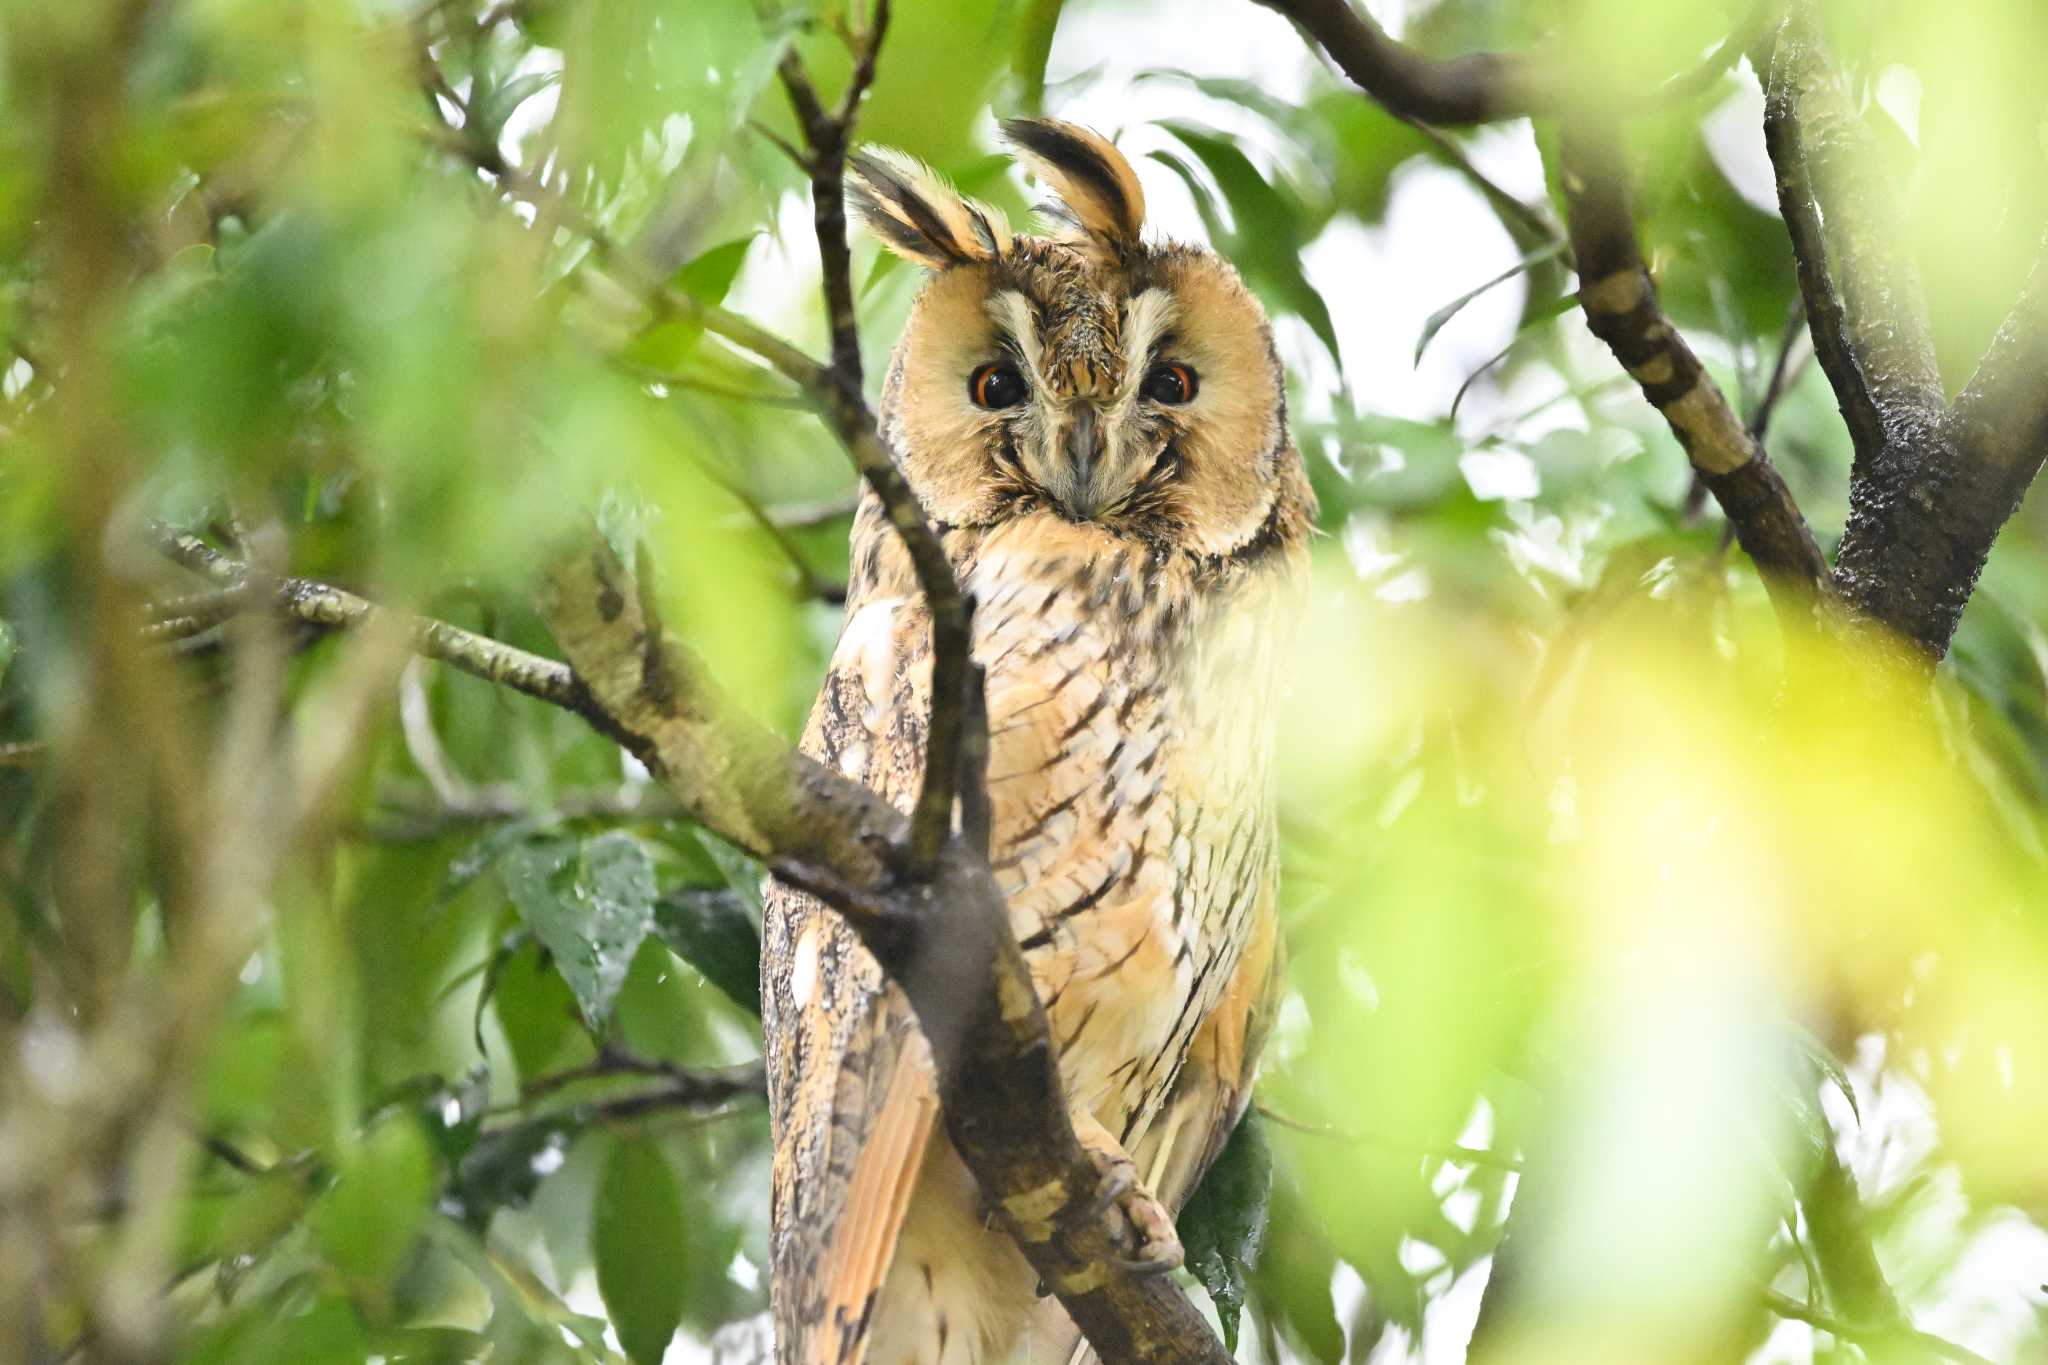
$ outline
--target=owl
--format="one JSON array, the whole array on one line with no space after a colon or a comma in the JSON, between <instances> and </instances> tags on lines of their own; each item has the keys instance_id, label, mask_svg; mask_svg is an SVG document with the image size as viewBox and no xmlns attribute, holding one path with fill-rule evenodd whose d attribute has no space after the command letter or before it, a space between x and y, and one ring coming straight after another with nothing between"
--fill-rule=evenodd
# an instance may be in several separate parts
<instances>
[{"instance_id":1,"label":"owl","mask_svg":"<svg viewBox=\"0 0 2048 1365\"><path fill-rule=\"evenodd\" d=\"M1096 132L1038 119L1005 124L1006 140L1051 195L1046 236L1014 235L998 211L962 197L909 157L877 150L852 158L848 207L884 245L928 272L885 378L879 430L975 605L972 649L986 676L993 869L1049 1019L1072 1117L1126 1231L1132 1264L1167 1271L1181 1259L1172 1218L1243 1112L1278 973L1271 755L1274 710L1316 506L1287 425L1282 373L1266 318L1231 266L1203 248L1145 241L1143 189L1127 160ZM1067 1365L1083 1353L1079 1333L990 1215L940 1125L931 1050L901 993L828 909L793 887L769 885L762 972L772 1131L771 1293L779 1362L793 1365L961 1365L1018 1359ZM855 515L845 622L801 747L908 810L919 791L931 697L930 622L903 546L870 492Z\"/></svg>"}]
</instances>

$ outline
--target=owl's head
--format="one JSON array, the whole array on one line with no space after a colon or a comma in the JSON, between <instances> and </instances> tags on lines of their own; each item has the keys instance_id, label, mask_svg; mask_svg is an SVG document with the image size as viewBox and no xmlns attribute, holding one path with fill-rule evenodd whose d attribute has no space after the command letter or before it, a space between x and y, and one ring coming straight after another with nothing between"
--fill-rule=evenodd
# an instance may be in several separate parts
<instances>
[{"instance_id":1,"label":"owl's head","mask_svg":"<svg viewBox=\"0 0 2048 1365\"><path fill-rule=\"evenodd\" d=\"M883 434L930 515L948 524L983 525L1039 508L1203 555L1227 555L1251 543L1283 516L1293 527L1307 489L1287 431L1283 377L1265 314L1229 264L1203 248L1143 241L1144 192L1130 164L1106 139L1080 126L1045 120L1012 120L1003 129L1022 162L1056 197L1039 211L1057 226L1048 237L1013 234L998 210L960 196L917 161L875 149L850 158L849 208L885 246L930 271L896 352L884 401Z\"/></svg>"}]
</instances>

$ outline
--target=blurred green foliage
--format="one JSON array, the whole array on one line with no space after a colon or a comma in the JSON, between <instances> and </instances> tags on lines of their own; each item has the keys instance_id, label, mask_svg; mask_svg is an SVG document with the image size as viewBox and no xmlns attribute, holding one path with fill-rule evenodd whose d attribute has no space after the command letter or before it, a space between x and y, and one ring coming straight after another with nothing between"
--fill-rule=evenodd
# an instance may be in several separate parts
<instances>
[{"instance_id":1,"label":"blurred green foliage","mask_svg":"<svg viewBox=\"0 0 2048 1365\"><path fill-rule=\"evenodd\" d=\"M0 769L0 1358L226 1362L752 1360L765 1352L767 1121L757 1098L685 1103L668 1082L758 1056L759 867L671 816L654 784L579 719L448 670L406 663L391 640L223 620L144 646L147 608L203 589L143 549L142 518L161 517L235 552L552 654L528 599L539 554L590 521L658 566L662 614L767 723L797 734L834 635L853 479L779 376L645 304L608 252L823 351L805 182L772 143L794 132L773 68L791 46L836 96L858 5L727 0L196 0L156 4L6 0L0 19ZM1239 264L1299 367L1289 410L1323 508L1316 601L1284 726L1285 925L1293 964L1259 1104L1183 1221L1191 1274L1246 1359L1440 1359L1461 1340L1523 1169L1535 1270L1518 1286L1503 1348L1533 1359L1849 1359L1855 1349L1765 1313L1762 1289L1858 1323L1821 1175L1832 1151L1857 1174L1868 1236L1907 1309L2008 1359L2039 1347L2048 976L2041 859L2048 797L2048 543L2030 504L1995 553L1929 706L1868 658L1788 644L1665 428L1584 334L1555 241L1475 177L1513 160L1532 195L1548 174L1548 128L1433 139L1379 111L1297 50L1287 70L1248 70L1232 34L1293 35L1253 5L898 1L861 135L907 148L1020 217L1031 200L994 151L992 118L1035 104L1124 133L1155 194ZM1843 59L1908 178L1914 236L1955 382L2009 305L2047 212L2036 8L1843 1L1834 16ZM1747 415L1770 384L1796 294L1782 226L1743 174L1762 150L1741 66L1634 122L1644 242L1666 304ZM1319 248L1380 239L1416 188L1446 177L1513 248L1503 260L1431 259L1452 280L1400 352L1497 356L1393 414L1369 402L1346 324L1378 317L1378 282ZM1447 1L1410 7L1406 37L1437 52L1584 36L1588 78L1643 89L1693 65L1748 8ZM1797 341L1768 441L1824 541L1841 528L1848 448L1830 393ZM918 280L859 245L855 268L872 386ZM1213 63L1103 45L1163 25L1201 31Z\"/></svg>"}]
</instances>

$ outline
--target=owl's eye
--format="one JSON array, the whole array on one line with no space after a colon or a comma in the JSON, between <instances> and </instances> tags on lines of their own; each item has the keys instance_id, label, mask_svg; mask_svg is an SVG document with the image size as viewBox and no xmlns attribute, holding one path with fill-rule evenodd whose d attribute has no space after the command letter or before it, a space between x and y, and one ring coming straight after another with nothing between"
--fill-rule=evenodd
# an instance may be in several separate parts
<instances>
[{"instance_id":1,"label":"owl's eye","mask_svg":"<svg viewBox=\"0 0 2048 1365\"><path fill-rule=\"evenodd\" d=\"M1141 396L1150 401L1172 405L1184 404L1192 400L1197 390L1197 375L1191 367L1177 363L1166 363L1155 367L1147 374L1141 387Z\"/></svg>"},{"instance_id":2,"label":"owl's eye","mask_svg":"<svg viewBox=\"0 0 2048 1365\"><path fill-rule=\"evenodd\" d=\"M1023 402L1028 394L1025 380L1015 365L1008 362L997 362L980 366L970 377L969 388L970 397L979 406L986 409L999 409L1017 406Z\"/></svg>"}]
</instances>

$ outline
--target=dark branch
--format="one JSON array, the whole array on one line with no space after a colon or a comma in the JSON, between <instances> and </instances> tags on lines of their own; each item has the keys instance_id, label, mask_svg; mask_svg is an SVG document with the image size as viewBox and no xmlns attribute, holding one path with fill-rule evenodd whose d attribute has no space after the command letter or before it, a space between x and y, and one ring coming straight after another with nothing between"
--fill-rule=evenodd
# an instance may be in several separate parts
<instances>
[{"instance_id":1,"label":"dark branch","mask_svg":"<svg viewBox=\"0 0 2048 1365\"><path fill-rule=\"evenodd\" d=\"M1817 19L1805 0L1798 0L1779 30L1767 66L1766 137L1819 359L1840 400L1860 461L1878 458L1885 448L1924 435L1945 406L1920 281L1904 245L1896 192L1879 164L1873 142L1822 43Z\"/></svg>"},{"instance_id":2,"label":"dark branch","mask_svg":"<svg viewBox=\"0 0 2048 1365\"><path fill-rule=\"evenodd\" d=\"M875 423L862 395L863 375L844 207L844 163L859 102L874 77L878 49L889 22L888 0L876 0L873 17L865 32L852 37L855 67L835 112L828 113L794 49L786 53L777 69L807 150L803 162L810 175L824 298L832 341L828 413L909 552L932 618L933 654L932 710L927 731L925 774L913 816L908 865L913 875L931 869L951 834L965 732L963 720L971 649L970 607L961 594L943 549L923 518L922 509L874 435Z\"/></svg>"},{"instance_id":3,"label":"dark branch","mask_svg":"<svg viewBox=\"0 0 2048 1365\"><path fill-rule=\"evenodd\" d=\"M1569 113L1595 103L1614 111L1637 111L1688 98L1710 90L1764 26L1777 0L1759 0L1742 23L1696 66L1655 87L1620 96L1589 96L1569 62L1515 54L1475 53L1440 59L1428 57L1389 37L1376 21L1349 0L1256 0L1293 21L1331 57L1348 78L1395 115L1417 122L1441 125L1475 124L1522 116Z\"/></svg>"},{"instance_id":4,"label":"dark branch","mask_svg":"<svg viewBox=\"0 0 2048 1365\"><path fill-rule=\"evenodd\" d=\"M1389 37L1373 18L1346 0L1257 0L1292 20L1329 54L1346 76L1394 114L1435 125L1481 123L1554 109L1563 103L1564 93L1548 71L1527 58L1508 54L1478 53L1445 59L1431 59Z\"/></svg>"},{"instance_id":5,"label":"dark branch","mask_svg":"<svg viewBox=\"0 0 2048 1365\"><path fill-rule=\"evenodd\" d=\"M1766 385L1747 424L1750 433L1759 443L1765 439L1777 405L1813 356L1809 351L1795 364L1793 358L1799 337L1808 330L1803 300L1793 307L1778 345L1774 364Z\"/></svg>"},{"instance_id":6,"label":"dark branch","mask_svg":"<svg viewBox=\"0 0 2048 1365\"><path fill-rule=\"evenodd\" d=\"M1610 125L1567 124L1562 147L1562 170L1571 239L1580 270L1580 300L1591 330L1606 343L1665 419L1771 589L1792 610L1803 611L1826 580L1826 563L1781 475L1660 307L1638 244L1627 179Z\"/></svg>"},{"instance_id":7,"label":"dark branch","mask_svg":"<svg viewBox=\"0 0 2048 1365\"><path fill-rule=\"evenodd\" d=\"M1855 447L1849 514L1833 577L1839 598L1857 614L1905 637L1930 661L1945 655L1994 541L2039 469L2048 423L2038 377L2048 352L2048 286L2038 265L1976 375L1952 409L1945 401L1920 280L1905 244L1897 192L1825 46L1814 0L1795 0L1768 57L1766 132L1819 357L1841 404Z\"/></svg>"}]
</instances>

